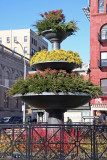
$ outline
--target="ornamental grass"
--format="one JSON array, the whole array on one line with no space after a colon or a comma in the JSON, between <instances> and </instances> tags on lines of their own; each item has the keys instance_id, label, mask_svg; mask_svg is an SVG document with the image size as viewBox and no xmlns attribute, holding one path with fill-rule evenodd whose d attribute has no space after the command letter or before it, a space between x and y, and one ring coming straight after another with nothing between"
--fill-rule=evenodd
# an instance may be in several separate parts
<instances>
[{"instance_id":1,"label":"ornamental grass","mask_svg":"<svg viewBox=\"0 0 107 160\"><path fill-rule=\"evenodd\" d=\"M82 93L86 93L90 95L92 97L96 97L100 95L102 93L100 88L99 86L92 83L91 83L90 79L86 80L84 80L84 78L76 73L68 73L64 70L55 70L47 69L43 72L37 71L33 74L28 74L25 80L21 78L13 85L9 91L9 95L21 94L23 95L27 93L31 93L31 92L39 94L39 93L46 92L52 92L56 93L61 92L65 93L70 92L75 93L79 92Z\"/></svg>"},{"instance_id":2,"label":"ornamental grass","mask_svg":"<svg viewBox=\"0 0 107 160\"><path fill-rule=\"evenodd\" d=\"M39 51L41 52L36 52L34 56L32 57L30 61L30 65L33 65L31 64L41 62L48 61L66 61L70 63L74 63L80 66L82 63L82 61L77 52L70 51L66 51L61 49L57 50L53 50L49 52L50 51L44 50Z\"/></svg>"}]
</instances>

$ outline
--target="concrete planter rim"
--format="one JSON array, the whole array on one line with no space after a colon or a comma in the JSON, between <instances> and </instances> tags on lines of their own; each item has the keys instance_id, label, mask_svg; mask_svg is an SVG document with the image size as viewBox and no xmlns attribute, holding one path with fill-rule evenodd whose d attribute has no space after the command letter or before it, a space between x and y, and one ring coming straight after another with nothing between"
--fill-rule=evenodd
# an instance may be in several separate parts
<instances>
[{"instance_id":1,"label":"concrete planter rim","mask_svg":"<svg viewBox=\"0 0 107 160\"><path fill-rule=\"evenodd\" d=\"M48 68L59 70L65 70L69 72L70 72L74 69L80 66L75 63L71 62L70 62L63 60L59 60L61 61L42 61L35 63L34 62L31 66L32 68L36 68L38 70L42 71Z\"/></svg>"},{"instance_id":2,"label":"concrete planter rim","mask_svg":"<svg viewBox=\"0 0 107 160\"><path fill-rule=\"evenodd\" d=\"M70 31L66 31L60 30L56 32L51 29L47 30L42 31L41 35L43 36L52 43L53 42L55 41L60 43L69 36L71 35L71 32Z\"/></svg>"},{"instance_id":3,"label":"concrete planter rim","mask_svg":"<svg viewBox=\"0 0 107 160\"><path fill-rule=\"evenodd\" d=\"M30 93L27 93L23 95L21 94L17 94L13 97L19 98L23 99L21 100L28 104L36 108L48 110L64 110L62 111L69 109L78 107L87 103L91 100L91 96L88 94L80 92L73 93L69 92L63 93L65 92L52 93L54 92L43 92L39 94L33 93L34 92Z\"/></svg>"},{"instance_id":4,"label":"concrete planter rim","mask_svg":"<svg viewBox=\"0 0 107 160\"><path fill-rule=\"evenodd\" d=\"M57 34L59 32L68 33L72 33L69 31L65 31L61 30L56 32L52 29L48 29L43 31L40 33L45 34L46 32L50 33L48 32L52 33L52 32Z\"/></svg>"},{"instance_id":5,"label":"concrete planter rim","mask_svg":"<svg viewBox=\"0 0 107 160\"><path fill-rule=\"evenodd\" d=\"M50 92L46 92L38 93L30 92L23 95L21 94L15 94L14 97L18 97L27 96L36 96L40 95L38 96L42 95L46 95L44 96L49 95L47 96L51 95L49 96L54 95L59 96L60 95L64 95L62 96L66 95L79 96L87 96L91 97L89 94L81 92L74 92L76 93L69 92L63 93L65 92L56 92L58 93Z\"/></svg>"}]
</instances>

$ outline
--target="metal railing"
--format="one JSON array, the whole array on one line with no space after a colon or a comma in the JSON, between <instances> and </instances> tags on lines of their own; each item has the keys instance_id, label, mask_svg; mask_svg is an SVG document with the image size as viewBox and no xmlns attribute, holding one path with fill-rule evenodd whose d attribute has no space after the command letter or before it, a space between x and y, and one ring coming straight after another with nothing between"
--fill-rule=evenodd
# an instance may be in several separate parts
<instances>
[{"instance_id":1,"label":"metal railing","mask_svg":"<svg viewBox=\"0 0 107 160\"><path fill-rule=\"evenodd\" d=\"M44 124L27 124L25 125L21 124L19 125L15 124L11 125L9 124L3 125L5 124L0 124L0 159L8 160L9 159L14 160L12 159L29 160L50 160L48 159L54 160L52 159L59 160L106 160L107 156L107 125L93 125L89 123L86 124L66 124L60 125L52 124L54 125Z\"/></svg>"}]
</instances>

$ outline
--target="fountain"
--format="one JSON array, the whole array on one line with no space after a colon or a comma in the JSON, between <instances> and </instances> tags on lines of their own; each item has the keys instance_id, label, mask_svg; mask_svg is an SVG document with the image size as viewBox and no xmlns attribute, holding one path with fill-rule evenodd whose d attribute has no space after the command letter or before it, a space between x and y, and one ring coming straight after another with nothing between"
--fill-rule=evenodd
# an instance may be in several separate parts
<instances>
[{"instance_id":1,"label":"fountain","mask_svg":"<svg viewBox=\"0 0 107 160\"><path fill-rule=\"evenodd\" d=\"M91 100L92 96L89 94L82 92L78 92L78 91L74 93L68 92L59 92L53 93L55 92L49 92L45 91L41 93L38 93L30 92L23 94L15 94L14 98L15 97L19 97L26 103L36 108L41 109L45 109L49 114L48 123L51 124L62 124L64 121L64 111L65 113L68 109L72 109L80 106L85 104ZM37 70L42 72L46 69L49 68L59 70L61 69L66 70L67 73L71 73L74 68L78 67L78 65L74 63L66 61L61 60L59 61L47 61L35 63L32 64L32 67L37 69ZM52 49L55 50L59 50L60 48L60 43L73 33L77 28L75 26L72 28L76 28L74 30L72 29L67 31L59 30L55 32L53 29L48 29L44 31L41 32L42 37L43 36L52 43ZM73 22L70 22L70 25L74 25ZM62 11L60 11L61 16L62 15ZM51 11L51 16L53 16ZM54 15L55 17L55 14Z\"/></svg>"},{"instance_id":2,"label":"fountain","mask_svg":"<svg viewBox=\"0 0 107 160\"><path fill-rule=\"evenodd\" d=\"M51 124L62 124L64 121L64 111L65 113L68 109L72 109L80 106L85 104L91 100L91 96L85 93L69 93L71 92L65 93L61 92L57 93L47 92L42 92L44 93L37 94L33 93L29 93L24 95L17 95L14 97L19 97L26 103L36 108L43 109L45 109L49 114L48 123ZM58 70L63 68L64 69L69 72L73 71L72 70L72 69L76 68L77 65L75 63L71 63L64 61L55 61L49 62L51 61L44 61L46 62L35 63L31 66L34 68L34 67L38 70L43 71L47 68L56 69ZM69 34L66 35L66 37L64 32L64 38L63 35L63 31L61 34L61 39L59 35L55 34L53 36L53 32L49 30L49 33L47 30L45 34L43 31L43 36L47 39L52 43L52 49L56 50L60 49L60 42L62 42ZM54 37L54 38L51 37L55 36Z\"/></svg>"}]
</instances>

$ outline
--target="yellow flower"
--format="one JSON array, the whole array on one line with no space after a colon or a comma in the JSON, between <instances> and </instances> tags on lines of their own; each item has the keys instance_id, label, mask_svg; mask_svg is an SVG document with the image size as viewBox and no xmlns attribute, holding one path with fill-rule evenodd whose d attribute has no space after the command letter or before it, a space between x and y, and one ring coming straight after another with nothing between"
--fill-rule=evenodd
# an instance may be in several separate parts
<instances>
[{"instance_id":1,"label":"yellow flower","mask_svg":"<svg viewBox=\"0 0 107 160\"><path fill-rule=\"evenodd\" d=\"M70 51L66 51L61 49L57 50L53 50L49 52L46 50L41 50L40 52L36 52L34 56L32 57L30 61L30 65L33 65L31 64L36 63L44 61L62 61L60 60L68 61L69 63L73 62L71 63L76 63L77 65L81 65L82 61L77 52Z\"/></svg>"}]
</instances>

